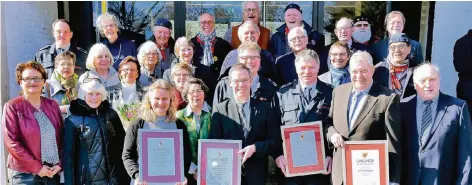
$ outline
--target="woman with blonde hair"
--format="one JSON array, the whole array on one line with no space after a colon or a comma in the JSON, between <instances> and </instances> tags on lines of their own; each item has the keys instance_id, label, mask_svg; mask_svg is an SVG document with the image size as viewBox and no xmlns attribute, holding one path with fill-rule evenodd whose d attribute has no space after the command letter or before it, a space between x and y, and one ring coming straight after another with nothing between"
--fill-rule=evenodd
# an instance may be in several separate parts
<instances>
[{"instance_id":1,"label":"woman with blonde hair","mask_svg":"<svg viewBox=\"0 0 472 185\"><path fill-rule=\"evenodd\" d=\"M138 56L138 60L141 66L141 74L139 80L140 84L146 87L152 84L155 80L160 79L164 76L163 75L165 69L162 69L160 63L162 59L161 53L160 53L158 48L155 42L149 41L143 43L139 48Z\"/></svg>"},{"instance_id":2,"label":"woman with blonde hair","mask_svg":"<svg viewBox=\"0 0 472 185\"><path fill-rule=\"evenodd\" d=\"M183 134L184 162L184 172L188 172L191 160L190 143L186 125L180 120L176 119L176 109L173 103L174 99L173 88L170 84L160 78L150 86L142 101L140 108L140 119L136 122L130 125L126 133L125 142L122 157L125 167L130 177L135 180L134 184L148 184L145 182L140 182L139 177L138 150L137 141L138 143L138 129L181 129ZM183 182L177 184L186 184L187 179Z\"/></svg>"},{"instance_id":3,"label":"woman with blonde hair","mask_svg":"<svg viewBox=\"0 0 472 185\"><path fill-rule=\"evenodd\" d=\"M120 80L119 80L117 71L112 67L113 58L108 48L104 44L98 43L93 45L89 52L88 56L86 60L86 68L90 70L81 75L79 79L78 87L87 79L97 79L105 88L108 94L111 94L120 84Z\"/></svg>"},{"instance_id":4,"label":"woman with blonde hair","mask_svg":"<svg viewBox=\"0 0 472 185\"><path fill-rule=\"evenodd\" d=\"M123 164L121 160L121 155L115 151L122 151L124 142L125 133L120 120L116 112L111 108L107 99L107 93L104 86L96 79L86 79L80 87L78 94L78 99L72 101L70 109L71 115L65 119L64 140L64 168L65 184L96 185L116 185L129 184L130 179L127 175Z\"/></svg>"}]
</instances>

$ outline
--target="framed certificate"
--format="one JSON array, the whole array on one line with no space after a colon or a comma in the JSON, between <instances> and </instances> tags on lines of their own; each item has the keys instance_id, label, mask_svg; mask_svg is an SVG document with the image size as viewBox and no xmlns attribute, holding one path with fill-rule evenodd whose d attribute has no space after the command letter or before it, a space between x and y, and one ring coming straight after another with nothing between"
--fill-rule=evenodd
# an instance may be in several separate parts
<instances>
[{"instance_id":1,"label":"framed certificate","mask_svg":"<svg viewBox=\"0 0 472 185\"><path fill-rule=\"evenodd\" d=\"M173 184L184 181L184 172L183 163L184 159L183 154L183 135L182 130L174 129L138 129L139 171L139 177L140 181L145 181L149 184Z\"/></svg>"},{"instance_id":2,"label":"framed certificate","mask_svg":"<svg viewBox=\"0 0 472 185\"><path fill-rule=\"evenodd\" d=\"M389 183L388 149L388 144L386 140L372 140L368 141L348 141L344 142L344 146L342 150L343 173L344 185L388 185Z\"/></svg>"},{"instance_id":3,"label":"framed certificate","mask_svg":"<svg viewBox=\"0 0 472 185\"><path fill-rule=\"evenodd\" d=\"M296 124L281 126L281 130L282 134L284 155L286 157L287 163L286 173L287 177L300 176L323 173L326 172L325 165L325 154L323 130L321 120L316 122L312 122L300 124Z\"/></svg>"},{"instance_id":4,"label":"framed certificate","mask_svg":"<svg viewBox=\"0 0 472 185\"><path fill-rule=\"evenodd\" d=\"M237 152L242 149L242 144L240 140L227 140L205 139L199 139L198 158L198 178L197 185L239 185L241 182L241 157Z\"/></svg>"}]
</instances>

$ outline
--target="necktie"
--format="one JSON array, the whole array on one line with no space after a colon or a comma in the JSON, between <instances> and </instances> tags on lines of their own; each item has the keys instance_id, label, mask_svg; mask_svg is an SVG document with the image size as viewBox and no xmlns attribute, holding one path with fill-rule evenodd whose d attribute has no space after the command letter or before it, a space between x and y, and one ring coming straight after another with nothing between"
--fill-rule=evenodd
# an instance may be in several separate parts
<instances>
[{"instance_id":1,"label":"necktie","mask_svg":"<svg viewBox=\"0 0 472 185\"><path fill-rule=\"evenodd\" d=\"M249 127L248 123L247 122L246 116L244 111L244 107L245 103L243 104L239 104L239 105L238 109L241 121L243 128L244 137L246 138L250 128Z\"/></svg>"},{"instance_id":2,"label":"necktie","mask_svg":"<svg viewBox=\"0 0 472 185\"><path fill-rule=\"evenodd\" d=\"M359 97L363 94L359 92L354 92L352 96L349 112L349 119L348 126L350 130L352 125L352 124L355 119L354 115L357 108L359 102L361 98Z\"/></svg>"},{"instance_id":3,"label":"necktie","mask_svg":"<svg viewBox=\"0 0 472 185\"><path fill-rule=\"evenodd\" d=\"M303 93L306 100L309 101L311 100L311 87L307 87L305 88Z\"/></svg>"},{"instance_id":4,"label":"necktie","mask_svg":"<svg viewBox=\"0 0 472 185\"><path fill-rule=\"evenodd\" d=\"M58 48L59 53L57 54L60 54L64 52L66 50L63 48Z\"/></svg>"},{"instance_id":5,"label":"necktie","mask_svg":"<svg viewBox=\"0 0 472 185\"><path fill-rule=\"evenodd\" d=\"M425 106L422 116L421 133L421 141L423 145L426 140L426 139L429 134L431 126L432 120L432 114L431 107L432 101L431 100L423 102L423 103Z\"/></svg>"}]
</instances>

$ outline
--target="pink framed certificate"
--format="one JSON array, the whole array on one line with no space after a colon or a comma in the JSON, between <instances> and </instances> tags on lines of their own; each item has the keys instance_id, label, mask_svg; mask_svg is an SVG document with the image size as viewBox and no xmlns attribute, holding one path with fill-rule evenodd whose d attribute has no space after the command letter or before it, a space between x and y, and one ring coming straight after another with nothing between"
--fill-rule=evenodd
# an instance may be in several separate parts
<instances>
[{"instance_id":1,"label":"pink framed certificate","mask_svg":"<svg viewBox=\"0 0 472 185\"><path fill-rule=\"evenodd\" d=\"M287 177L300 176L323 173L326 172L325 165L325 154L323 130L321 120L316 122L312 122L299 124L294 124L283 126L281 128L283 143L284 156L286 157L287 163L286 173Z\"/></svg>"},{"instance_id":2,"label":"pink framed certificate","mask_svg":"<svg viewBox=\"0 0 472 185\"><path fill-rule=\"evenodd\" d=\"M198 178L197 185L237 185L241 184L241 157L238 153L239 150L241 150L242 144L240 140L228 140L206 139L199 139L198 158Z\"/></svg>"},{"instance_id":3,"label":"pink framed certificate","mask_svg":"<svg viewBox=\"0 0 472 185\"><path fill-rule=\"evenodd\" d=\"M145 181L148 183L170 183L175 184L175 183L184 181L183 154L183 139L182 130L174 129L138 129L139 162L139 175L140 181Z\"/></svg>"}]
</instances>

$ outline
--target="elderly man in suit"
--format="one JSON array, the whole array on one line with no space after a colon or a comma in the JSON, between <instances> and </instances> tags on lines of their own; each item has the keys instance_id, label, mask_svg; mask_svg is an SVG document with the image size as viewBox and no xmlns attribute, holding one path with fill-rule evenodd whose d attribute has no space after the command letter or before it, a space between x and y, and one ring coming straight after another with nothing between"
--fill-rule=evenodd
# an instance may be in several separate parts
<instances>
[{"instance_id":1,"label":"elderly man in suit","mask_svg":"<svg viewBox=\"0 0 472 185\"><path fill-rule=\"evenodd\" d=\"M397 34L393 34L389 39L389 50L388 57L381 62L377 64L373 77L375 82L394 91L395 93L399 95L401 100L402 99L413 95L417 93L414 88L412 75L413 71L410 64L408 57L410 53L411 47L409 43L409 38L403 33L399 33Z\"/></svg>"},{"instance_id":2,"label":"elderly man in suit","mask_svg":"<svg viewBox=\"0 0 472 185\"><path fill-rule=\"evenodd\" d=\"M233 91L234 98L228 99L216 105L213 112L209 136L209 139L242 140L242 146L244 147L240 152L243 156L242 164L243 162L241 185L261 185L265 184L268 170L267 166L268 160L268 155L274 156L280 142L280 127L269 102L258 99L252 98L250 92L252 81L250 70L244 64L238 63L232 67L229 73L230 81L230 85Z\"/></svg>"},{"instance_id":3,"label":"elderly man in suit","mask_svg":"<svg viewBox=\"0 0 472 185\"><path fill-rule=\"evenodd\" d=\"M273 105L276 113L276 117L280 119L282 125L296 124L323 120L327 118L332 97L332 86L318 80L319 58L316 52L312 50L305 50L298 53L295 60L296 72L298 76L296 81L284 85L276 94ZM329 176L321 174L317 175L313 175L281 179L281 181L286 181L286 185L324 185L329 183ZM276 159L277 166L285 173L286 166L287 162L282 151L282 145L280 145L278 157ZM326 154L330 155L329 149L327 148L328 144L325 144L326 148L325 147ZM329 162L332 157L327 157Z\"/></svg>"},{"instance_id":4,"label":"elderly man in suit","mask_svg":"<svg viewBox=\"0 0 472 185\"><path fill-rule=\"evenodd\" d=\"M395 93L388 89L373 82L372 78L374 70L372 58L368 52L361 51L353 54L351 58L349 68L351 75L351 83L341 85L334 89L332 97L333 99L329 115L324 123L327 139L336 147L333 158L332 173L332 179L333 185L343 185L342 147L344 141L388 140L389 166L390 184L398 184L400 182L401 168L401 130L401 119L399 107L399 97Z\"/></svg>"},{"instance_id":5,"label":"elderly man in suit","mask_svg":"<svg viewBox=\"0 0 472 185\"><path fill-rule=\"evenodd\" d=\"M439 91L440 85L440 77L437 67L428 63L421 65L415 69L413 78L417 95L412 97L401 103L403 131L405 135L403 138L403 167L402 184L415 185L467 185L472 183L471 178L471 173L472 139L470 121L470 117L466 102L457 98L444 94Z\"/></svg>"}]
</instances>

